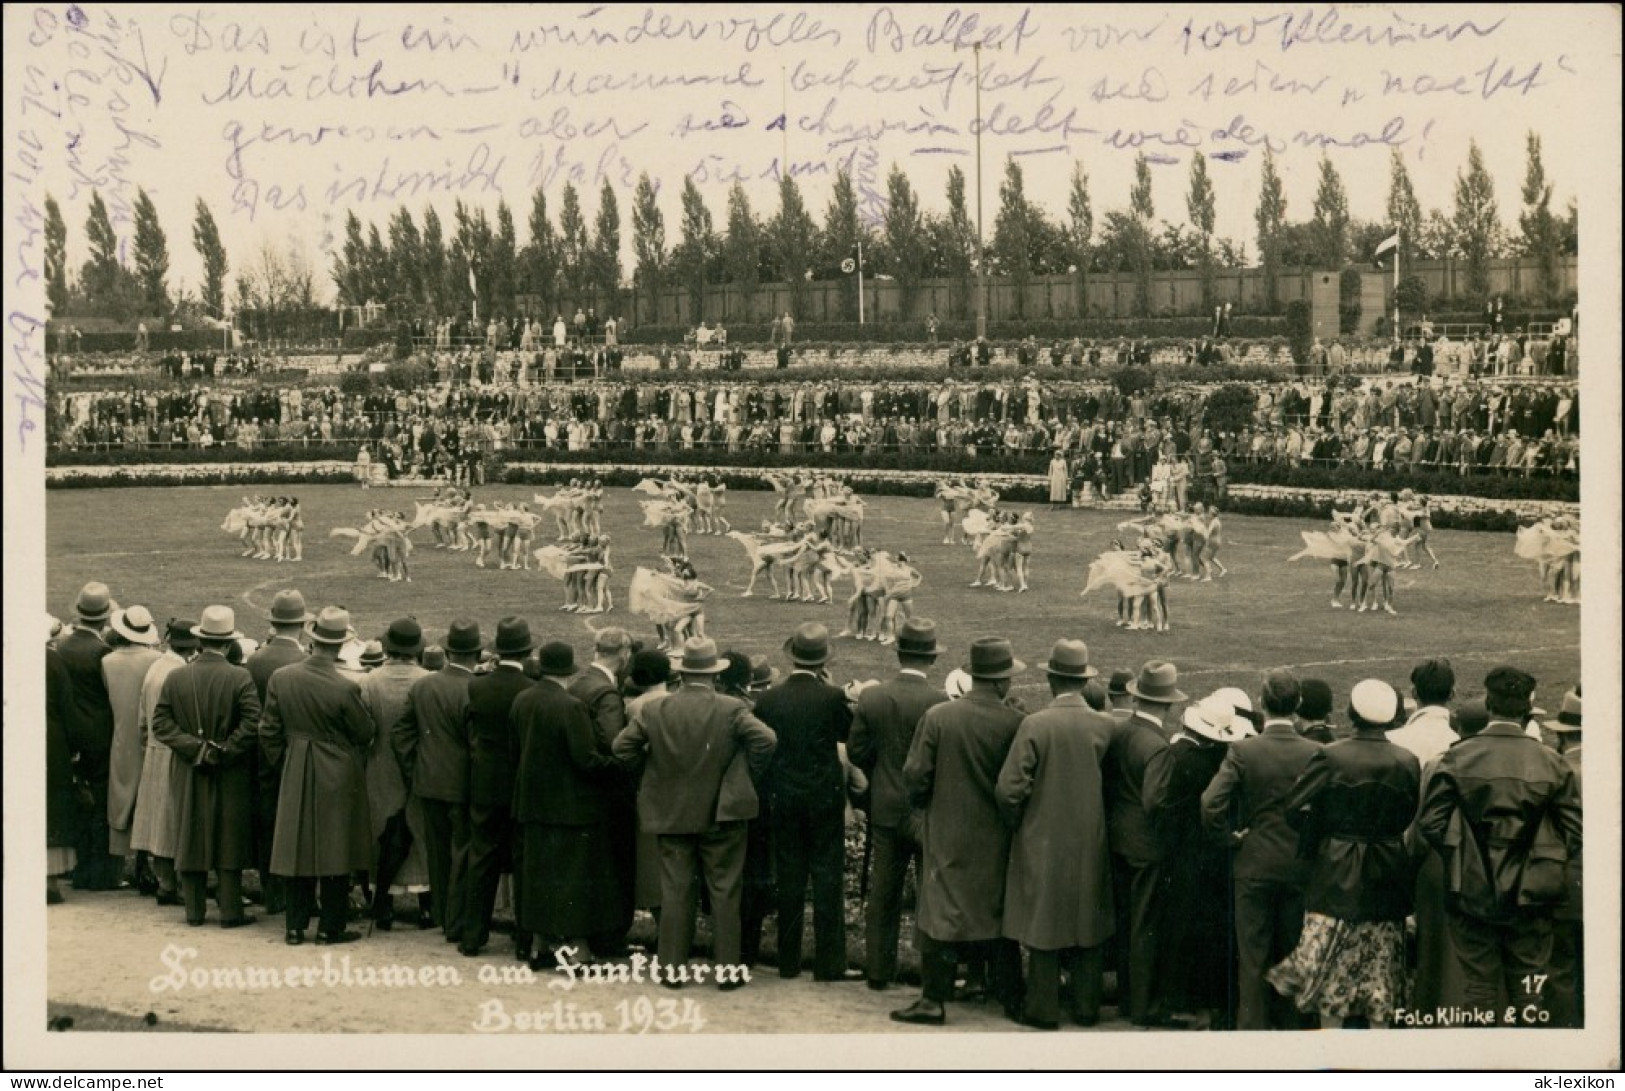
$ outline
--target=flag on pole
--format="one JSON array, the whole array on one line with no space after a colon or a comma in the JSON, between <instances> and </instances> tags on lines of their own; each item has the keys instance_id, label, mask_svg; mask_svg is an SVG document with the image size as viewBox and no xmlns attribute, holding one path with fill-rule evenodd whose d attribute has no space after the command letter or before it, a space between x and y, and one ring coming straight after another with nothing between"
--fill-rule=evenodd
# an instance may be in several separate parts
<instances>
[{"instance_id":1,"label":"flag on pole","mask_svg":"<svg viewBox=\"0 0 1625 1091\"><path fill-rule=\"evenodd\" d=\"M468 279L471 292L477 293L476 273L472 264L470 264L468 272Z\"/></svg>"},{"instance_id":2,"label":"flag on pole","mask_svg":"<svg viewBox=\"0 0 1625 1091\"><path fill-rule=\"evenodd\" d=\"M1376 264L1380 268L1384 266L1384 258L1389 252L1398 250L1400 235L1396 232L1378 244L1374 256Z\"/></svg>"}]
</instances>

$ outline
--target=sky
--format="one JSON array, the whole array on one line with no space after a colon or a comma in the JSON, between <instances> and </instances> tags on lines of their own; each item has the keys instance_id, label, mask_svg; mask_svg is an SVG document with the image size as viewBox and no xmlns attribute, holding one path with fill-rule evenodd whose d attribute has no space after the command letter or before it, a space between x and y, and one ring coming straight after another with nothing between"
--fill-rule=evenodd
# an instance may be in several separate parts
<instances>
[{"instance_id":1,"label":"sky","mask_svg":"<svg viewBox=\"0 0 1625 1091\"><path fill-rule=\"evenodd\" d=\"M1136 154L1152 160L1156 217L1183 224L1190 156L1205 153L1217 195L1217 233L1256 248L1253 218L1263 148L1275 153L1292 221L1309 218L1323 153L1339 168L1355 219L1382 220L1393 149L1405 159L1423 208L1450 209L1455 178L1475 140L1495 181L1503 225L1515 231L1528 132L1538 132L1557 212L1584 189L1589 152L1585 78L1618 74L1618 9L1440 6L1133 8L1054 5L794 7L731 5L481 7L103 7L7 7L7 85L14 174L35 202L50 192L64 208L73 270L86 258L83 224L92 188L102 191L127 242L136 188L151 194L169 238L171 288L197 288L202 269L190 239L196 199L212 207L236 271L263 245L297 249L325 273L349 212L381 225L402 202L419 214L432 202L446 222L457 199L493 212L501 199L513 209L523 244L533 192L544 189L555 223L563 184L576 184L590 221L606 178L619 190L625 270L631 273L631 192L643 172L658 186L668 244L676 243L683 177L696 180L720 229L729 185L738 179L764 220L775 208L777 174L786 161L820 221L835 171L852 172L866 218L879 218L892 164L906 171L927 210L942 211L949 165L965 169L974 203L979 132L985 230L990 238L1006 156L1022 162L1029 197L1063 216L1074 161L1087 170L1096 216L1127 205Z\"/></svg>"}]
</instances>

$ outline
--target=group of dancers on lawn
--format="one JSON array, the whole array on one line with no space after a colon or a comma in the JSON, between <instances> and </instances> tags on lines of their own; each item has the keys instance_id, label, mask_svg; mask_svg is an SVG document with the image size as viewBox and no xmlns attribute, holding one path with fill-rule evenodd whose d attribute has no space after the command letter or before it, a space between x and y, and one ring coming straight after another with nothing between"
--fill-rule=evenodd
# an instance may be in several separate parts
<instances>
[{"instance_id":1,"label":"group of dancers on lawn","mask_svg":"<svg viewBox=\"0 0 1625 1091\"><path fill-rule=\"evenodd\" d=\"M1436 570L1441 564L1431 547L1432 520L1430 499L1407 490L1395 493L1375 493L1349 511L1333 510L1331 530L1302 532L1304 548L1288 560L1307 558L1323 559L1332 565L1336 580L1330 605L1343 609L1342 595L1346 586L1350 594L1348 606L1356 611L1395 613L1393 572L1423 567L1416 557L1418 551L1426 555Z\"/></svg>"},{"instance_id":2,"label":"group of dancers on lawn","mask_svg":"<svg viewBox=\"0 0 1625 1091\"><path fill-rule=\"evenodd\" d=\"M237 535L244 548L241 556L264 560L299 562L303 560L303 539L304 523L298 499L291 497L265 497L256 495L244 499L243 503L229 511L222 525L222 530Z\"/></svg>"},{"instance_id":3,"label":"group of dancers on lawn","mask_svg":"<svg viewBox=\"0 0 1625 1091\"><path fill-rule=\"evenodd\" d=\"M1119 533L1138 535L1133 549L1125 548L1123 538L1113 539L1112 548L1091 563L1083 594L1107 587L1117 592L1114 625L1128 629L1167 632L1171 627L1166 587L1175 579L1210 583L1216 573L1221 578L1229 573L1217 556L1223 543L1223 527L1218 508L1194 501L1184 510L1156 512L1117 524Z\"/></svg>"}]
</instances>

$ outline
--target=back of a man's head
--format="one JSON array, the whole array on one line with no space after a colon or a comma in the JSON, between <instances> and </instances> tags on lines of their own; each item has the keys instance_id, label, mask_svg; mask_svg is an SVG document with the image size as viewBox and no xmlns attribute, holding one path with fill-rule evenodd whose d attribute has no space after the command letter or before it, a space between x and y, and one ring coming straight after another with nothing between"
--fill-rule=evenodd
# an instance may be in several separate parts
<instances>
[{"instance_id":1,"label":"back of a man's head","mask_svg":"<svg viewBox=\"0 0 1625 1091\"><path fill-rule=\"evenodd\" d=\"M1265 675L1260 694L1261 703L1264 714L1271 717L1288 717L1298 710L1301 698L1301 689L1297 677L1289 670L1275 669Z\"/></svg>"},{"instance_id":2,"label":"back of a man's head","mask_svg":"<svg viewBox=\"0 0 1625 1091\"><path fill-rule=\"evenodd\" d=\"M1455 677L1451 663L1446 658L1431 658L1417 665L1411 673L1411 683L1418 702L1422 705L1441 705L1449 702L1454 693Z\"/></svg>"}]
</instances>

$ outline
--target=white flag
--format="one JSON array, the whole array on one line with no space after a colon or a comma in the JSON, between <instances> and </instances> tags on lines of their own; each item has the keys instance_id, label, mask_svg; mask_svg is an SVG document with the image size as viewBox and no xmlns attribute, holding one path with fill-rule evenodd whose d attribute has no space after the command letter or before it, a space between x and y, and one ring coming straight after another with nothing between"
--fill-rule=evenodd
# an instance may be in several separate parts
<instances>
[{"instance_id":1,"label":"white flag","mask_svg":"<svg viewBox=\"0 0 1625 1091\"><path fill-rule=\"evenodd\" d=\"M468 272L468 279L471 292L477 293L476 273L474 267L470 264Z\"/></svg>"},{"instance_id":2,"label":"white flag","mask_svg":"<svg viewBox=\"0 0 1625 1091\"><path fill-rule=\"evenodd\" d=\"M1388 252L1398 248L1400 235L1396 232L1381 242L1376 248L1375 253L1375 257L1379 259Z\"/></svg>"}]
</instances>

